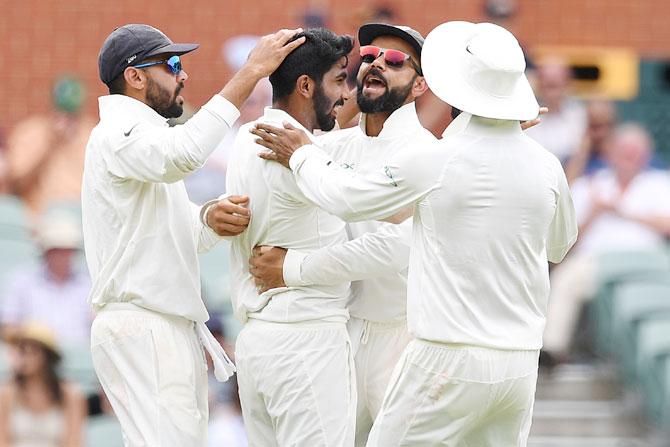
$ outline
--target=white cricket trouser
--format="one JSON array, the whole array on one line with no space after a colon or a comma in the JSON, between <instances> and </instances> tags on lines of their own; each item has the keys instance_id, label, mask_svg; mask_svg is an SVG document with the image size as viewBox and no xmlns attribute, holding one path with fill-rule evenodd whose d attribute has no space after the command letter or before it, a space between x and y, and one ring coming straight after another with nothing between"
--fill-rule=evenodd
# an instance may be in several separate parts
<instances>
[{"instance_id":1,"label":"white cricket trouser","mask_svg":"<svg viewBox=\"0 0 670 447\"><path fill-rule=\"evenodd\" d=\"M236 359L240 399L250 447L294 446L299 447L352 447L354 440L356 397L351 346L345 323L312 322L306 323L273 323L257 320L249 320L238 336L236 344Z\"/></svg>"},{"instance_id":2,"label":"white cricket trouser","mask_svg":"<svg viewBox=\"0 0 670 447\"><path fill-rule=\"evenodd\" d=\"M108 310L102 309L93 322L91 333L93 363L100 382L120 422L126 447L200 447L206 445L208 414L207 387L207 367L203 349L198 339L193 321L179 317L162 314L131 305L110 305Z\"/></svg>"},{"instance_id":3,"label":"white cricket trouser","mask_svg":"<svg viewBox=\"0 0 670 447\"><path fill-rule=\"evenodd\" d=\"M412 340L399 361L388 386L384 402L371 431L367 446L376 447L413 446L482 447L511 447L526 446L530 429L537 376L539 351L507 351L462 345L450 345L422 340Z\"/></svg>"},{"instance_id":4,"label":"white cricket trouser","mask_svg":"<svg viewBox=\"0 0 670 447\"><path fill-rule=\"evenodd\" d=\"M387 385L397 362L411 338L407 330L406 321L387 323L379 323L352 317L349 321L349 331L355 351L354 362L355 360L357 392L356 433L355 446L365 446L373 422L381 407Z\"/></svg>"},{"instance_id":5,"label":"white cricket trouser","mask_svg":"<svg viewBox=\"0 0 670 447\"><path fill-rule=\"evenodd\" d=\"M595 259L589 256L573 255L554 267L550 273L551 289L549 299L546 325L543 338L543 349L554 354L564 354L568 352L573 335L576 329L581 309L584 304L593 298L597 290L597 264Z\"/></svg>"}]
</instances>

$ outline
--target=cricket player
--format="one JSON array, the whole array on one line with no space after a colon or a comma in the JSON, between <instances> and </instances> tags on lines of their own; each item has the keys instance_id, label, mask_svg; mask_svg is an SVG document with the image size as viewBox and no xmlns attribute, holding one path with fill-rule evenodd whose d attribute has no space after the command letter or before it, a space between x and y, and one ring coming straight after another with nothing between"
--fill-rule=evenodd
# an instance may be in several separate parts
<instances>
[{"instance_id":1,"label":"cricket player","mask_svg":"<svg viewBox=\"0 0 670 447\"><path fill-rule=\"evenodd\" d=\"M413 233L408 282L408 327L414 337L398 362L368 441L368 446L427 445L526 446L530 427L537 374L537 364L545 320L549 287L547 261L560 262L577 238L577 227L567 182L558 159L521 132L520 120L534 119L540 109L524 74L525 64L521 49L512 34L497 25L450 22L437 27L428 37L422 50L422 67L429 86L441 99L464 112L451 124L460 130L436 144L423 147L412 145L392 158L383 169L354 175L337 167L328 156L296 129L257 125L264 146L276 152L273 158L291 168L300 190L313 202L348 221L387 218L410 204L415 204Z\"/></svg>"},{"instance_id":2,"label":"cricket player","mask_svg":"<svg viewBox=\"0 0 670 447\"><path fill-rule=\"evenodd\" d=\"M264 447L279 446L352 446L354 441L356 394L352 352L346 326L349 315L346 306L349 284L346 280L326 285L309 285L258 290L248 270L253 248L258 245L280 246L307 253L346 241L343 221L318 207L301 193L290 171L275 163L268 163L256 156L260 149L249 130L255 123L240 127L227 173L227 193L249 195L252 219L247 230L232 241L231 252L232 300L235 315L244 325L236 341L236 359L241 406L250 446ZM273 103L256 122L280 126L285 121L300 129L311 139L313 129L330 130L334 127L337 113L348 95L346 66L354 42L347 36L339 36L326 29L312 29L300 34L307 41L290 54L270 77L273 91Z\"/></svg>"},{"instance_id":3,"label":"cricket player","mask_svg":"<svg viewBox=\"0 0 670 447\"><path fill-rule=\"evenodd\" d=\"M351 317L348 324L355 355L357 394L356 445L365 445L371 426L381 406L387 383L397 361L410 339L406 323L406 295L412 220L407 219L399 225L374 220L348 223L346 228L349 241L339 245L331 245L309 252L282 248L262 249L252 261L252 272L263 289L286 286L332 285L352 281L348 309ZM318 146L326 148L335 162L349 172L363 172L382 168L387 160L409 145L430 145L438 140L419 123L414 101L426 91L427 87L420 68L421 51L424 40L420 33L408 27L372 23L362 26L358 33L362 63L357 76L357 104L363 114L358 127L333 131L317 138Z\"/></svg>"},{"instance_id":4,"label":"cricket player","mask_svg":"<svg viewBox=\"0 0 670 447\"><path fill-rule=\"evenodd\" d=\"M182 179L201 166L239 116L238 110L259 79L272 73L287 54L302 43L301 39L286 43L298 30L285 30L262 38L245 65L226 86L184 125L169 128L166 119L181 116L184 99L180 94L188 78L182 66L182 56L199 45L173 43L166 35L149 25L131 24L116 29L106 38L99 55L99 75L111 94L99 98L100 122L92 132L87 146L82 191L82 211L86 257L93 284L89 300L97 313L92 328L92 355L96 372L122 426L125 446L205 446L208 417L206 365L203 346L214 359L216 378L226 380L234 371L234 367L204 324L209 317L201 298L197 251L209 249L220 238L200 221L200 209L188 200ZM242 205L246 199L238 198L237 203L223 202L211 210L210 225L222 233L232 235L243 231L249 220L248 212Z\"/></svg>"}]
</instances>

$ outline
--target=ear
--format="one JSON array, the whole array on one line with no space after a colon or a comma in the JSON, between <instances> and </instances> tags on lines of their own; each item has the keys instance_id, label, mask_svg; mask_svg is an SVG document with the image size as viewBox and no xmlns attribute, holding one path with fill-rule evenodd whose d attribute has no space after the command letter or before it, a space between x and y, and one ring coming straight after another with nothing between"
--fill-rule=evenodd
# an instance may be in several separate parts
<instances>
[{"instance_id":1,"label":"ear","mask_svg":"<svg viewBox=\"0 0 670 447\"><path fill-rule=\"evenodd\" d=\"M126 81L128 87L133 88L137 90L141 90L145 88L146 84L146 75L141 70L131 67L127 67L124 71L123 75Z\"/></svg>"},{"instance_id":2,"label":"ear","mask_svg":"<svg viewBox=\"0 0 670 447\"><path fill-rule=\"evenodd\" d=\"M428 89L428 87L424 77L422 76L417 76L413 84L411 94L416 98L422 96Z\"/></svg>"},{"instance_id":3,"label":"ear","mask_svg":"<svg viewBox=\"0 0 670 447\"><path fill-rule=\"evenodd\" d=\"M311 99L314 93L315 87L315 83L308 75L304 74L297 78L296 83L296 92L301 96L306 98Z\"/></svg>"}]
</instances>

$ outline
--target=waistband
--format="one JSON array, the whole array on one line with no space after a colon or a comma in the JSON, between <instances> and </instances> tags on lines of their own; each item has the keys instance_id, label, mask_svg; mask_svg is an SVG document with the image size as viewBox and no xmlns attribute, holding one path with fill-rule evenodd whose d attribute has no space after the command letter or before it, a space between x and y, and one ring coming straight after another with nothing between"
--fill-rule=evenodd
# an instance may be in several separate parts
<instances>
[{"instance_id":1,"label":"waistband","mask_svg":"<svg viewBox=\"0 0 670 447\"><path fill-rule=\"evenodd\" d=\"M342 321L312 320L284 323L286 322L275 322L257 319L253 318L249 318L243 327L248 328L270 328L278 330L306 330L321 329L346 328L346 322Z\"/></svg>"},{"instance_id":2,"label":"waistband","mask_svg":"<svg viewBox=\"0 0 670 447\"><path fill-rule=\"evenodd\" d=\"M214 374L217 380L221 382L227 381L236 371L235 365L230 360L218 341L214 337L206 326L204 322L198 322L182 317L163 313L148 309L129 302L116 302L108 303L99 309L98 314L103 314L107 312L126 311L139 312L155 316L166 320L181 327L194 330L202 346L209 354L212 359L214 367Z\"/></svg>"}]
</instances>

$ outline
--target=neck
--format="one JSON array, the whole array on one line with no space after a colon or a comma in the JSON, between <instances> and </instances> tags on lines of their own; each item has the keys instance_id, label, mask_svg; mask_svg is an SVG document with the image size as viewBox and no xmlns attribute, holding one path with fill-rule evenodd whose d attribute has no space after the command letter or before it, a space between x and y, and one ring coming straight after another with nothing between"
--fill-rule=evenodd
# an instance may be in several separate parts
<instances>
[{"instance_id":1,"label":"neck","mask_svg":"<svg viewBox=\"0 0 670 447\"><path fill-rule=\"evenodd\" d=\"M281 110L287 113L297 121L304 127L311 132L314 132L315 124L313 117L314 114L311 106L308 106L305 101L297 100L292 95L286 99L273 102L273 108Z\"/></svg>"},{"instance_id":2,"label":"neck","mask_svg":"<svg viewBox=\"0 0 670 447\"><path fill-rule=\"evenodd\" d=\"M379 112L381 113L366 114L366 118L365 122L366 124L365 129L366 135L374 137L378 136L383 128L384 124L391 114L393 112Z\"/></svg>"}]
</instances>

